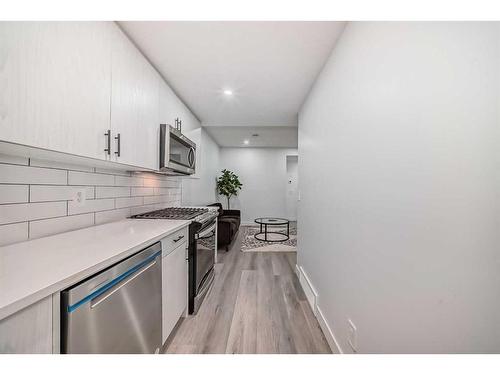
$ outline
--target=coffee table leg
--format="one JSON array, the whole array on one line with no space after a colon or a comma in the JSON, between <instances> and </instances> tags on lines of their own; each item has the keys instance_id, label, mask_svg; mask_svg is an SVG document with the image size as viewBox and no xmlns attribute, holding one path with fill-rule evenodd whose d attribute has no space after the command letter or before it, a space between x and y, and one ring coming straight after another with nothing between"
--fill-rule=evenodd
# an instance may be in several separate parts
<instances>
[{"instance_id":1,"label":"coffee table leg","mask_svg":"<svg viewBox=\"0 0 500 375\"><path fill-rule=\"evenodd\" d=\"M267 241L267 224L264 224L264 229L265 227L264 231L265 229L265 241Z\"/></svg>"},{"instance_id":2,"label":"coffee table leg","mask_svg":"<svg viewBox=\"0 0 500 375\"><path fill-rule=\"evenodd\" d=\"M289 222L287 222L287 236L289 239Z\"/></svg>"}]
</instances>

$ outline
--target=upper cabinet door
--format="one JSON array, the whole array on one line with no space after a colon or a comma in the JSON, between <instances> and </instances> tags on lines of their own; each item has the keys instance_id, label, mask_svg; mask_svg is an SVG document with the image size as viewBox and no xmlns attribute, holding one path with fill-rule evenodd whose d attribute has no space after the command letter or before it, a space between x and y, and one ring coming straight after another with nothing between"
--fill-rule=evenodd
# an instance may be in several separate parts
<instances>
[{"instance_id":1,"label":"upper cabinet door","mask_svg":"<svg viewBox=\"0 0 500 375\"><path fill-rule=\"evenodd\" d=\"M175 119L180 117L179 104L179 100L175 94L171 89L165 82L161 77L159 83L160 87L159 108L160 123L175 126Z\"/></svg>"},{"instance_id":2,"label":"upper cabinet door","mask_svg":"<svg viewBox=\"0 0 500 375\"><path fill-rule=\"evenodd\" d=\"M159 75L139 51L135 47L119 28L116 28L112 45L112 78L111 101L111 127L113 138L120 136L120 149L118 155L118 140L114 139L113 153L115 161L126 164L157 170L159 165Z\"/></svg>"},{"instance_id":3,"label":"upper cabinet door","mask_svg":"<svg viewBox=\"0 0 500 375\"><path fill-rule=\"evenodd\" d=\"M110 119L111 73L111 37L114 24L109 22L0 22L0 140L101 159L106 159L104 132L109 129Z\"/></svg>"},{"instance_id":4,"label":"upper cabinet door","mask_svg":"<svg viewBox=\"0 0 500 375\"><path fill-rule=\"evenodd\" d=\"M160 83L160 123L168 124L175 127L175 120L178 118L182 123L182 130L185 132L195 129L201 126L200 122L197 119L165 82L161 78Z\"/></svg>"}]
</instances>

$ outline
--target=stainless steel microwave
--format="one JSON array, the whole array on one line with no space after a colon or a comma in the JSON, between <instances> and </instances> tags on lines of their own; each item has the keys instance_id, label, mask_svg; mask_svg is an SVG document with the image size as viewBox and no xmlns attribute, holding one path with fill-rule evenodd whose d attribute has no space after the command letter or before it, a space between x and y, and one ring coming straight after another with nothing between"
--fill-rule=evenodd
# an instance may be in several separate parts
<instances>
[{"instance_id":1,"label":"stainless steel microwave","mask_svg":"<svg viewBox=\"0 0 500 375\"><path fill-rule=\"evenodd\" d=\"M160 171L169 173L188 175L195 173L196 147L195 143L181 133L180 131L169 125L161 124L160 127Z\"/></svg>"}]
</instances>

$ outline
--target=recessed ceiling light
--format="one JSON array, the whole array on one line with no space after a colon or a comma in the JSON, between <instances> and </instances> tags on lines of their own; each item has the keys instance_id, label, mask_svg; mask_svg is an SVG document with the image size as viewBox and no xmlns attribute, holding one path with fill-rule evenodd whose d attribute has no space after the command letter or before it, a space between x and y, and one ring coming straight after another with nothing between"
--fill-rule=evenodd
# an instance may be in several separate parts
<instances>
[{"instance_id":1,"label":"recessed ceiling light","mask_svg":"<svg viewBox=\"0 0 500 375\"><path fill-rule=\"evenodd\" d=\"M224 95L229 96L233 95L233 94L232 90L226 89L223 91Z\"/></svg>"},{"instance_id":2,"label":"recessed ceiling light","mask_svg":"<svg viewBox=\"0 0 500 375\"><path fill-rule=\"evenodd\" d=\"M249 140L245 140L242 142L246 145L250 144L249 143Z\"/></svg>"}]
</instances>

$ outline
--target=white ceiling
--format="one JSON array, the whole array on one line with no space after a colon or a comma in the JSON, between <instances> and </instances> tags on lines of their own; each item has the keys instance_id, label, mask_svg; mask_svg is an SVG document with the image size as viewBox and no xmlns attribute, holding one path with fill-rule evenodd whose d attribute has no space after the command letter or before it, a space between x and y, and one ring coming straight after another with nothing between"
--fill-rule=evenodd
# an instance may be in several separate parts
<instances>
[{"instance_id":1,"label":"white ceiling","mask_svg":"<svg viewBox=\"0 0 500 375\"><path fill-rule=\"evenodd\" d=\"M297 127L273 126L256 127L234 126L212 126L205 128L210 135L214 138L221 147L272 147L297 148L298 136ZM249 141L248 145L244 144L245 139ZM258 137L253 135L258 133Z\"/></svg>"},{"instance_id":2,"label":"white ceiling","mask_svg":"<svg viewBox=\"0 0 500 375\"><path fill-rule=\"evenodd\" d=\"M164 77L173 89L202 122L203 126L296 126L298 111L315 79L324 64L344 26L344 22L273 22L258 21L246 22L184 21L127 21L118 23ZM221 92L225 89L231 89L235 94L229 98ZM217 142L224 142L219 137L220 131L216 130L214 137Z\"/></svg>"}]
</instances>

